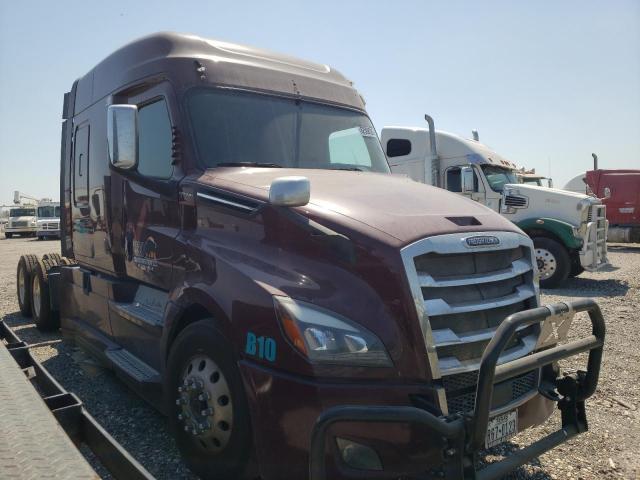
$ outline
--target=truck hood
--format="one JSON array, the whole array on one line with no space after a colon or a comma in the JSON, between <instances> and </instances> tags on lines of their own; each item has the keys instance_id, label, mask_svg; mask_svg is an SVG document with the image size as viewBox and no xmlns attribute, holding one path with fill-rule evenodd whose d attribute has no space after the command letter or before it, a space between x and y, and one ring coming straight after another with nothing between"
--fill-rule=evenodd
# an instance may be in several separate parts
<instances>
[{"instance_id":1,"label":"truck hood","mask_svg":"<svg viewBox=\"0 0 640 480\"><path fill-rule=\"evenodd\" d=\"M319 219L324 218L349 229L362 231L367 234L386 238L388 243L403 245L428 236L457 232L500 231L520 231L517 227L491 210L463 196L416 182L406 177L375 173L313 169L257 168L218 168L207 170L197 181L267 202L271 182L278 177L291 176L306 176L311 183L311 197L308 205L296 209L299 213Z\"/></svg>"},{"instance_id":2,"label":"truck hood","mask_svg":"<svg viewBox=\"0 0 640 480\"><path fill-rule=\"evenodd\" d=\"M602 203L599 199L587 195L560 189L542 187L533 185L515 184L506 184L503 191L505 195L519 195L528 198L528 204L526 208L519 209L512 220L517 222L526 219L524 218L543 217L554 218L571 224L577 227L581 222L583 210L592 205Z\"/></svg>"}]
</instances>

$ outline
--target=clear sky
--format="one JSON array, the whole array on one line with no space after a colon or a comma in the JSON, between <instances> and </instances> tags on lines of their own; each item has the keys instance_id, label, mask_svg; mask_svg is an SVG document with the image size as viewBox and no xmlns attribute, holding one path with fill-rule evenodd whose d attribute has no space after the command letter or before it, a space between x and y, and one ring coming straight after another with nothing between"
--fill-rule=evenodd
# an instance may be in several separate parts
<instances>
[{"instance_id":1,"label":"clear sky","mask_svg":"<svg viewBox=\"0 0 640 480\"><path fill-rule=\"evenodd\" d=\"M553 176L560 187L571 177L591 167L591 151L599 154L601 168L640 168L640 0L574 1L440 1L391 2L353 1L188 1L54 1L0 0L0 203L11 202L13 190L57 198L62 98L74 80L119 46L154 31L172 30L257 46L328 64L352 79L367 101L367 108L378 131L385 125L423 125L423 114L428 112L435 118L437 128L468 136L473 128L479 129L481 140L514 162Z\"/></svg>"}]
</instances>

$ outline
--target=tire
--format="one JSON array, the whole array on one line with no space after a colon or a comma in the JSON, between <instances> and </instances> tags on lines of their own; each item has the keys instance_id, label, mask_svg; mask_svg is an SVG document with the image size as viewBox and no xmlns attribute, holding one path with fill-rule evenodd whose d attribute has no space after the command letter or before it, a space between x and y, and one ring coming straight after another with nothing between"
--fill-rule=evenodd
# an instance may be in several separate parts
<instances>
[{"instance_id":1,"label":"tire","mask_svg":"<svg viewBox=\"0 0 640 480\"><path fill-rule=\"evenodd\" d=\"M543 288L556 288L565 283L571 270L571 260L569 254L564 246L556 240L544 237L533 237L534 248L540 274L540 286Z\"/></svg>"},{"instance_id":2,"label":"tire","mask_svg":"<svg viewBox=\"0 0 640 480\"><path fill-rule=\"evenodd\" d=\"M235 480L243 478L252 450L252 440L248 406L241 377L230 344L215 327L212 319L204 319L191 324L180 333L172 345L168 361L166 387L170 427L182 456L191 470L202 478L208 480ZM204 390L210 395L210 400L198 403L196 408L212 408L208 415L203 416L193 409L194 401ZM197 433L185 430L206 421L208 428ZM192 383L185 385L185 380Z\"/></svg>"},{"instance_id":3,"label":"tire","mask_svg":"<svg viewBox=\"0 0 640 480\"><path fill-rule=\"evenodd\" d=\"M53 253L48 253L43 255L42 259L44 260L48 260L54 262L55 265L60 265L62 262L62 258L60 254L51 252Z\"/></svg>"},{"instance_id":4,"label":"tire","mask_svg":"<svg viewBox=\"0 0 640 480\"><path fill-rule=\"evenodd\" d=\"M52 310L50 304L50 296L48 280L48 271L53 266L58 264L55 260L43 259L38 262L33 273L31 294L32 294L31 304L32 316L37 328L42 331L47 331L56 330L60 327L59 316L59 312Z\"/></svg>"},{"instance_id":5,"label":"tire","mask_svg":"<svg viewBox=\"0 0 640 480\"><path fill-rule=\"evenodd\" d=\"M13 233L9 233L5 232L5 236L7 239L11 239L13 237Z\"/></svg>"},{"instance_id":6,"label":"tire","mask_svg":"<svg viewBox=\"0 0 640 480\"><path fill-rule=\"evenodd\" d=\"M16 284L18 301L21 314L26 317L31 317L31 296L32 276L38 261L37 255L28 254L20 257L17 268Z\"/></svg>"},{"instance_id":7,"label":"tire","mask_svg":"<svg viewBox=\"0 0 640 480\"><path fill-rule=\"evenodd\" d=\"M579 255L574 255L571 259L571 268L569 274L569 278L573 278L583 273L586 270L581 266L580 262Z\"/></svg>"}]
</instances>

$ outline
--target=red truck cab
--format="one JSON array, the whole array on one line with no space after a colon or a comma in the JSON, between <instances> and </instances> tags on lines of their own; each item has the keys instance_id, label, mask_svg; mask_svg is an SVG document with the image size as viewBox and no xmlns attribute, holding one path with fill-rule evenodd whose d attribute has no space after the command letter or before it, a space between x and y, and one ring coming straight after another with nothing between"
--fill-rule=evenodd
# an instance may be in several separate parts
<instances>
[{"instance_id":1,"label":"red truck cab","mask_svg":"<svg viewBox=\"0 0 640 480\"><path fill-rule=\"evenodd\" d=\"M630 169L607 170L598 169L586 172L586 182L593 195L602 199L607 208L607 219L609 223L608 240L614 242L640 242L640 170Z\"/></svg>"}]
</instances>

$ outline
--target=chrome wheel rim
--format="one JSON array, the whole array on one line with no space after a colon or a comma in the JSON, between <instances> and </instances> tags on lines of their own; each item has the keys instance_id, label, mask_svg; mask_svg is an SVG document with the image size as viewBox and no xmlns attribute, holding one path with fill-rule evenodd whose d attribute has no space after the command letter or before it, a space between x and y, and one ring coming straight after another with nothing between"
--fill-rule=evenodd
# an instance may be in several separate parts
<instances>
[{"instance_id":1,"label":"chrome wheel rim","mask_svg":"<svg viewBox=\"0 0 640 480\"><path fill-rule=\"evenodd\" d=\"M26 293L26 286L25 273L24 268L20 268L18 276L18 293L21 305L24 305L25 301Z\"/></svg>"},{"instance_id":2,"label":"chrome wheel rim","mask_svg":"<svg viewBox=\"0 0 640 480\"><path fill-rule=\"evenodd\" d=\"M181 384L178 388L176 403L178 407L178 418L185 432L192 435L200 447L210 452L217 453L223 450L230 440L233 424L233 405L231 393L227 380L218 366L211 358L205 355L196 355L188 362L181 376Z\"/></svg>"},{"instance_id":3,"label":"chrome wheel rim","mask_svg":"<svg viewBox=\"0 0 640 480\"><path fill-rule=\"evenodd\" d=\"M41 296L39 280L36 274L34 276L32 288L32 304L35 315L38 319L40 315L40 294Z\"/></svg>"},{"instance_id":4,"label":"chrome wheel rim","mask_svg":"<svg viewBox=\"0 0 640 480\"><path fill-rule=\"evenodd\" d=\"M557 262L555 257L549 250L542 248L536 248L536 260L541 279L548 279L555 274L557 267Z\"/></svg>"}]
</instances>

